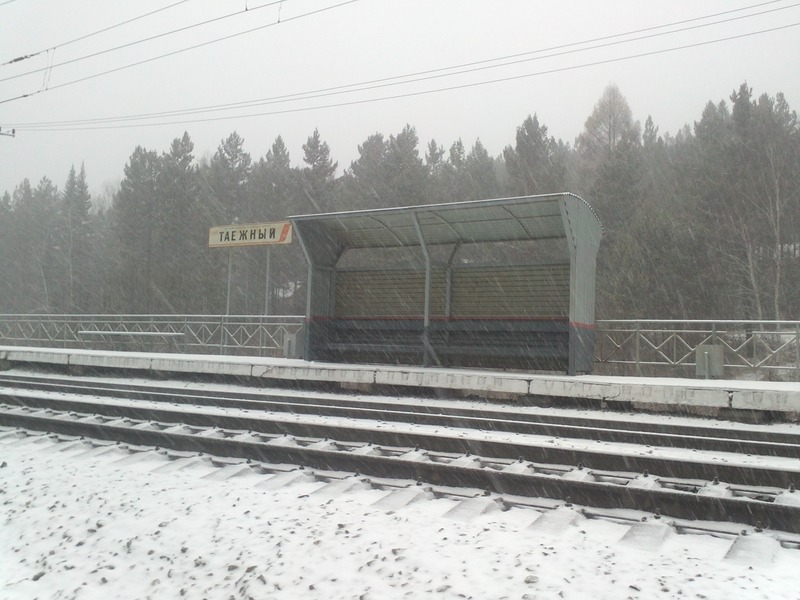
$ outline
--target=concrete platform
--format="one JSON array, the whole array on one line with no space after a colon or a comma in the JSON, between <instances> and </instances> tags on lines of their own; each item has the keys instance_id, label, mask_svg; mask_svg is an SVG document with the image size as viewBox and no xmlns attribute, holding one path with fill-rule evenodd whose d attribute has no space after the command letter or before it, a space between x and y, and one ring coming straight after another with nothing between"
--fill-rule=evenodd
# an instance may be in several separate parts
<instances>
[{"instance_id":1,"label":"concrete platform","mask_svg":"<svg viewBox=\"0 0 800 600\"><path fill-rule=\"evenodd\" d=\"M143 353L0 346L0 369L37 365L50 365L64 368L137 371L168 374L206 374L252 378L266 381L306 381L365 391L383 388L406 389L409 394L430 390L449 391L457 395L471 395L512 400L526 398L579 399L648 410L716 415L720 411L753 411L783 413L790 420L800 420L800 383L600 376L588 375L571 377L566 375L375 365L363 365L309 362L301 360L252 357Z\"/></svg>"}]
</instances>

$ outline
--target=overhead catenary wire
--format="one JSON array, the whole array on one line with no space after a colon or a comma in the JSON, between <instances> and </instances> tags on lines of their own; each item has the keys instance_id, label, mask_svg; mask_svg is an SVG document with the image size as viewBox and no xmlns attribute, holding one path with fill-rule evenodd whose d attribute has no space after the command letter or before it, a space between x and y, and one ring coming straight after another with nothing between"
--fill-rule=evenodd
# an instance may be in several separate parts
<instances>
[{"instance_id":1,"label":"overhead catenary wire","mask_svg":"<svg viewBox=\"0 0 800 600\"><path fill-rule=\"evenodd\" d=\"M0 82L8 81L41 72L50 69L64 66L99 56L179 33L243 14L282 3L285 0L274 0L268 3L247 10L247 8L200 22L175 29L123 44L64 61L48 67L39 68L7 77L0 78ZM105 29L95 33L99 33L161 11L154 11L131 20ZM51 48L56 49L86 38L96 34L91 34ZM180 0L182 1L160 10L164 10L189 0ZM47 51L43 51L23 57L28 58ZM9 62L15 62L21 59L15 59Z\"/></svg>"},{"instance_id":2,"label":"overhead catenary wire","mask_svg":"<svg viewBox=\"0 0 800 600\"><path fill-rule=\"evenodd\" d=\"M611 35L503 56L406 74L320 89L252 100L179 110L154 112L134 115L49 122L16 123L17 128L30 130L36 128L62 129L71 126L121 123L229 111L306 100L310 100L357 92L362 92L455 76L524 63L610 47L709 27L799 6L800 2L788 6L665 31L658 30L710 19L749 9L758 8L775 3L775 0L747 7ZM207 119L171 121L168 124L200 122ZM225 117L208 117L207 120L218 120L222 118L237 118L243 116L238 114ZM528 74L521 77L533 76L538 74ZM641 33L646 35L631 37ZM496 81L506 81L506 77ZM764 32L751 32L755 35ZM549 70L545 73L558 72Z\"/></svg>"},{"instance_id":3,"label":"overhead catenary wire","mask_svg":"<svg viewBox=\"0 0 800 600\"><path fill-rule=\"evenodd\" d=\"M782 2L784 0L769 0L765 2L675 22L563 45L553 48L530 51L508 56L482 60L455 66L447 67L342 86L263 99L238 102L209 107L162 112L162 116L198 113L262 105L309 95L315 97L340 89L357 87L370 84L473 66L585 44L622 37L708 19L762 7ZM277 22L240 32L132 63L50 87L45 85L39 90L0 101L1 104L29 97L43 92L60 88L157 60L273 26L281 22L279 17ZM105 50L79 58L49 66L25 73L29 74L45 71L45 81L49 83L49 76L53 68L123 48L240 14L248 9L213 19ZM790 5L731 18L713 23L703 24L677 31L684 31L757 16L790 8L797 7L800 3ZM346 2L285 20L289 21L358 1L351 0ZM140 116L109 118L104 120L123 120L154 117L154 114ZM282 7L283 0L276 0L267 4L261 5L249 10L254 10L278 4ZM607 44L612 45L637 40L625 40ZM448 77L470 71L443 74ZM101 122L102 120L87 119L80 122ZM652 37L675 32L652 33ZM493 68L514 63L506 63L502 65L493 65L483 68ZM1 82L21 76L21 74L0 80ZM584 51L593 48L582 48L574 51ZM637 39L645 39L651 36L644 36ZM530 58L517 61L535 60ZM471 70L481 70L480 66Z\"/></svg>"},{"instance_id":4,"label":"overhead catenary wire","mask_svg":"<svg viewBox=\"0 0 800 600\"><path fill-rule=\"evenodd\" d=\"M2 63L0 63L0 67L20 62L50 51L59 49L72 44L95 36L153 15L167 10L190 1L191 0L179 0L179 1L169 5L132 18L124 21L78 37L56 45L51 47L20 56ZM43 69L37 70L22 75L43 71ZM15 0L7 0L10 2Z\"/></svg>"},{"instance_id":5,"label":"overhead catenary wire","mask_svg":"<svg viewBox=\"0 0 800 600\"><path fill-rule=\"evenodd\" d=\"M126 117L110 117L103 119L86 119L79 122L95 122L149 118L157 116L172 116L215 111L224 109L228 110L272 103L281 100L287 100L306 95L316 95L346 88L350 88L447 71L490 63L584 45L676 26L754 9L782 2L785 0L769 0L761 3L669 23L562 45L551 48L529 51L501 57L497 57L463 64L424 71L334 87L273 97L198 108L186 109ZM239 14L245 11L241 11L176 30L106 50L85 57L51 66L56 67L80 60L153 39ZM177 54L179 52L171 52L165 54L52 87L51 89L55 89L76 83ZM797 7L800 3L789 5L720 21L698 25L693 28L699 28L753 17L791 8ZM38 92L26 94L0 102L0 104L30 96L46 90L42 89ZM277 1L256 7L252 10L278 4L282 7L282 0ZM52 67L48 67L26 73L29 74L39 72ZM195 49L205 44L200 44L180 51ZM661 32L652 36L665 35L675 32ZM637 40L627 40L608 44L612 45ZM600 46L576 50L576 52L601 47ZM12 78L0 79L1 83ZM686 31L692 28L686 28L678 31ZM645 39L650 36L645 36L637 39ZM211 44L220 40L211 40ZM459 73L443 75L448 76ZM486 68L494 68L494 65Z\"/></svg>"},{"instance_id":6,"label":"overhead catenary wire","mask_svg":"<svg viewBox=\"0 0 800 600\"><path fill-rule=\"evenodd\" d=\"M194 108L119 117L112 117L56 122L60 125L67 124L110 122L185 115L261 106L285 101L336 95L330 92L345 93L349 91L359 91L353 88L372 89L365 86L404 79L408 80L391 85L397 85L425 79L424 75L452 71L441 76L451 76L491 68L495 68L542 58L549 58L570 53L563 52L547 56L530 58L494 65L487 65L490 63L572 48L615 39L718 17L778 3L784 0L769 0L769 1L749 6L616 34L556 46L450 66L338 86L259 99ZM680 29L589 47L576 49L572 52L579 52L666 35L753 17L800 6L800 2L791 5ZM25 124L29 126L35 126L40 124ZM463 68L467 70L461 71L454 70ZM420 79L412 80L413 76ZM50 121L49 125L57 124Z\"/></svg>"},{"instance_id":7,"label":"overhead catenary wire","mask_svg":"<svg viewBox=\"0 0 800 600\"><path fill-rule=\"evenodd\" d=\"M169 125L177 125L279 115L367 104L371 103L419 96L435 93L466 89L576 70L642 58L714 44L727 42L753 36L776 32L800 26L800 21L776 27L687 44L624 56L611 58L534 72L425 90L420 90L381 97L360 99L330 104L292 108L264 112L163 122L127 124L111 124L76 127L33 127L16 125L17 129L28 131L50 132L57 131L83 131L109 129L121 129L139 127L153 127Z\"/></svg>"},{"instance_id":8,"label":"overhead catenary wire","mask_svg":"<svg viewBox=\"0 0 800 600\"><path fill-rule=\"evenodd\" d=\"M0 100L1 104L30 97L46 91L58 89L137 66L172 56L251 33L279 25L339 8L360 1L358 0L348 0L336 4L281 20L277 21L197 44L125 65L90 75L33 92L6 99ZM278 4L285 0L275 0L271 5Z\"/></svg>"}]
</instances>

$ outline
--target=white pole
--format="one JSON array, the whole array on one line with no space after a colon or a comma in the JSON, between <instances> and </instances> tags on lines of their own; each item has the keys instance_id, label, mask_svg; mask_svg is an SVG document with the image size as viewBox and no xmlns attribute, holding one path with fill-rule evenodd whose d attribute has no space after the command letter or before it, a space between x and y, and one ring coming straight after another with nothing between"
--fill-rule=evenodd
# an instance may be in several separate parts
<instances>
[{"instance_id":1,"label":"white pole","mask_svg":"<svg viewBox=\"0 0 800 600\"><path fill-rule=\"evenodd\" d=\"M265 316L269 316L271 313L271 246L267 246L266 265L265 288L265 297L264 312Z\"/></svg>"},{"instance_id":2,"label":"white pole","mask_svg":"<svg viewBox=\"0 0 800 600\"><path fill-rule=\"evenodd\" d=\"M231 286L232 278L232 248L229 248L229 257L228 264L227 283L226 306L226 315L230 315Z\"/></svg>"}]
</instances>

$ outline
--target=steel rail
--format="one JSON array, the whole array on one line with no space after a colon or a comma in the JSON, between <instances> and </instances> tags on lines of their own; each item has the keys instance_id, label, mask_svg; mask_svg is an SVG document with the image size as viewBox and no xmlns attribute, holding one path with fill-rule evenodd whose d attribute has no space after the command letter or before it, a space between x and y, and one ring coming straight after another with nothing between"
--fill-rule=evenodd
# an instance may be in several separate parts
<instances>
[{"instance_id":1,"label":"steel rail","mask_svg":"<svg viewBox=\"0 0 800 600\"><path fill-rule=\"evenodd\" d=\"M296 443L275 444L275 438L263 439L241 430L226 433L215 427L192 431L175 431L175 424L133 421L121 425L118 421L99 422L95 415L60 414L38 415L29 411L4 409L0 417L2 425L129 443L143 444L187 452L201 452L215 455L261 461L301 464L312 468L352 471L363 475L410 479L449 486L484 489L497 493L560 499L601 508L627 508L695 520L730 521L800 534L800 507L759 501L746 498L709 496L665 489L648 489L597 481L576 480L516 469L498 469L461 463L453 464L424 459L410 460L403 456L354 452L340 449L332 442L323 447L303 446Z\"/></svg>"},{"instance_id":2,"label":"steel rail","mask_svg":"<svg viewBox=\"0 0 800 600\"><path fill-rule=\"evenodd\" d=\"M505 432L530 434L701 450L800 458L800 435L743 428L723 428L642 422L630 419L594 419L587 417L535 414L512 410L494 410L488 406L474 409L456 404L446 406L441 403L423 406L398 400L384 401L373 398L335 398L308 393L301 397L244 389L234 392L215 390L189 390L185 387L160 385L156 386L71 379L69 384L30 376L0 376L0 384L34 390L92 394L114 398L122 397L169 403L187 404L355 418L471 428ZM0 397L8 394L0 387Z\"/></svg>"},{"instance_id":3,"label":"steel rail","mask_svg":"<svg viewBox=\"0 0 800 600\"><path fill-rule=\"evenodd\" d=\"M344 423L321 423L283 418L251 412L235 415L225 414L223 410L211 412L195 412L177 407L156 407L126 403L116 404L112 401L56 397L11 395L0 393L0 401L33 409L47 408L64 412L75 411L116 418L126 418L203 427L219 427L225 429L247 429L256 433L313 437L337 439L344 442L369 442L383 445L407 447L419 446L432 451L475 454L490 458L524 459L535 462L578 465L605 470L650 473L654 475L704 480L718 480L733 484L762 485L786 488L800 484L800 463L794 468L762 468L730 463L704 461L700 454L690 459L659 455L652 447L648 447L649 454L621 453L619 449L577 449L554 446L543 439L531 438L513 442L487 439L477 430L468 434L462 428L452 434L384 429L376 421Z\"/></svg>"},{"instance_id":4,"label":"steel rail","mask_svg":"<svg viewBox=\"0 0 800 600\"><path fill-rule=\"evenodd\" d=\"M73 436L28 430L6 428L0 431L0 444L39 437L70 447L74 444L80 444L91 450L118 450L133 455L143 453L159 455L176 464L198 461L205 462L217 469L236 468L234 476L245 471L266 477L275 476L274 485L279 488L297 481L315 481L323 484L319 491L324 491L326 483L349 482L384 491L419 489L422 497L443 498L460 501L487 497L486 491L473 488L459 488L381 477L369 477L346 472L315 469L308 469L302 466L261 462L245 459L219 457L191 452L184 452L110 441L81 438ZM647 513L643 511L621 511L615 508L605 509L576 505L551 499L503 494L488 494L489 499L497 502L502 510L517 509L530 509L543 513L559 509L573 511L575 515L590 519L598 519L633 526L649 520L664 523L679 535L691 534L706 535L729 539L747 535L751 532L734 523L712 523L663 517L659 514ZM800 550L800 536L776 531L771 534L784 548ZM265 488L270 488L270 484L265 480Z\"/></svg>"}]
</instances>

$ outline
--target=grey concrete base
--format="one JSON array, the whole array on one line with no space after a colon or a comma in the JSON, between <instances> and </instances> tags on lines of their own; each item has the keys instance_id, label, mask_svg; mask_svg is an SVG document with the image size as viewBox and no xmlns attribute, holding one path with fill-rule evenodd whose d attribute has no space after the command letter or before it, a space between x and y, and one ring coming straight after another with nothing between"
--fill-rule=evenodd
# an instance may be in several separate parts
<instances>
[{"instance_id":1,"label":"grey concrete base","mask_svg":"<svg viewBox=\"0 0 800 600\"><path fill-rule=\"evenodd\" d=\"M193 373L251 378L268 385L272 382L312 382L364 393L392 388L393 392L411 395L423 390L434 390L441 394L545 403L556 407L565 401L588 401L602 407L727 417L736 412L779 413L787 420L800 418L800 384L794 383L627 377L546 375L528 373L372 365L351 365L311 362L295 359L285 359L174 354L157 354L0 346L0 368L5 369L40 364L95 373L104 370L142 371L142 376L151 376L155 373L178 375Z\"/></svg>"}]
</instances>

